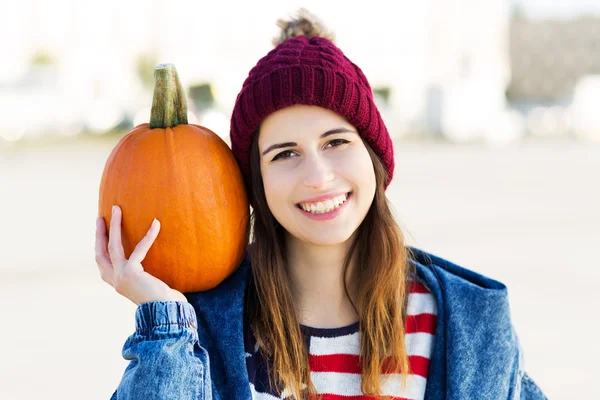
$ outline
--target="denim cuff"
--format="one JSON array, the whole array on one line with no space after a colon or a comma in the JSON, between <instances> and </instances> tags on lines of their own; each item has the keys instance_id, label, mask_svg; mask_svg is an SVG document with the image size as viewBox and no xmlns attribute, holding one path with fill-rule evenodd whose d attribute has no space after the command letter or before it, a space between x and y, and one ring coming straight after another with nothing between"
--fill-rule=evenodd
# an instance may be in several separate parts
<instances>
[{"instance_id":1,"label":"denim cuff","mask_svg":"<svg viewBox=\"0 0 600 400\"><path fill-rule=\"evenodd\" d=\"M171 301L154 301L140 304L137 309L135 318L136 322L136 331L139 333L147 333L153 330L159 330L166 333L175 332L179 330L183 327L191 327L197 330L197 322L195 310L189 302Z\"/></svg>"}]
</instances>

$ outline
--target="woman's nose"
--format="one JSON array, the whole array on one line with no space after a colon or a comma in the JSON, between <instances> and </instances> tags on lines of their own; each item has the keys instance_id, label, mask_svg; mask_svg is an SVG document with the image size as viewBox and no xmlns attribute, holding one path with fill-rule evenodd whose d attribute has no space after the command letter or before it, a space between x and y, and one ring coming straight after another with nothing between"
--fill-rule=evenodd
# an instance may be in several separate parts
<instances>
[{"instance_id":1,"label":"woman's nose","mask_svg":"<svg viewBox=\"0 0 600 400\"><path fill-rule=\"evenodd\" d=\"M314 156L306 160L303 173L304 173L304 183L306 186L318 189L325 187L334 179L334 172L332 167L328 161L323 158L318 156Z\"/></svg>"}]
</instances>

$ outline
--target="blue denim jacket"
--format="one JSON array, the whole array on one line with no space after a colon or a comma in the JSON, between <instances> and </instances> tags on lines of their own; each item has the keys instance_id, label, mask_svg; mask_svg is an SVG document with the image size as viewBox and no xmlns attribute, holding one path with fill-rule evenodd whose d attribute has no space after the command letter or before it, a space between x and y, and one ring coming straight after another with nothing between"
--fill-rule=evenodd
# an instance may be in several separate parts
<instances>
[{"instance_id":1,"label":"blue denim jacket","mask_svg":"<svg viewBox=\"0 0 600 400\"><path fill-rule=\"evenodd\" d=\"M136 332L127 338L122 350L123 357L130 362L111 400L158 399L199 400L248 400L252 399L247 374L242 327L245 289L251 272L248 252L237 271L218 286L208 291L184 294L190 303L171 301L140 304L135 312ZM425 396L426 400L449 399L547 399L524 369L523 353L511 321L506 285L415 248L411 248L416 272L425 281L435 298L438 306L438 321L430 363Z\"/></svg>"}]
</instances>

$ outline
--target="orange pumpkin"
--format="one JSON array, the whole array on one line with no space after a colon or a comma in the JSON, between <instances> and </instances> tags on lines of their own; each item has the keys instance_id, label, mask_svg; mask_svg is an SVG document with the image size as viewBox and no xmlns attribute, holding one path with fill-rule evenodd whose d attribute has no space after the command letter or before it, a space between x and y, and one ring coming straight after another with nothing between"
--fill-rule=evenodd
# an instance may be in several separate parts
<instances>
[{"instance_id":1,"label":"orange pumpkin","mask_svg":"<svg viewBox=\"0 0 600 400\"><path fill-rule=\"evenodd\" d=\"M122 210L122 241L126 259L147 232L154 218L161 222L160 233L141 264L147 272L163 281L172 288L184 292L202 291L213 288L234 272L243 258L248 243L249 205L241 171L228 145L215 133L204 127L187 123L187 104L174 65L158 65L155 70L155 88L150 122L137 126L119 141L108 158L102 175L99 192L99 215L103 217L109 230L112 205L119 205Z\"/></svg>"}]
</instances>

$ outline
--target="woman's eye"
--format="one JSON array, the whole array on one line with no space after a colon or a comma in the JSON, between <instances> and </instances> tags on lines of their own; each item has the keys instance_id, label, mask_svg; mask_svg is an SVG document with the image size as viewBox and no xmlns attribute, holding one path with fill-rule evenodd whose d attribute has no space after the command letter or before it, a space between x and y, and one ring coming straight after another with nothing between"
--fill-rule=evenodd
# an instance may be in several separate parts
<instances>
[{"instance_id":1,"label":"woman's eye","mask_svg":"<svg viewBox=\"0 0 600 400\"><path fill-rule=\"evenodd\" d=\"M286 150L277 154L271 161L275 161L279 159L284 159L291 158L294 153L292 150ZM327 146L331 145L331 147L338 147L342 145L343 144L350 143L350 142L344 139L334 139L327 143Z\"/></svg>"},{"instance_id":2,"label":"woman's eye","mask_svg":"<svg viewBox=\"0 0 600 400\"><path fill-rule=\"evenodd\" d=\"M273 159L272 161L279 160L277 159L284 158L288 158L290 157L285 157L284 155L289 153L293 154L294 153L290 150L287 150L277 154Z\"/></svg>"},{"instance_id":3,"label":"woman's eye","mask_svg":"<svg viewBox=\"0 0 600 400\"><path fill-rule=\"evenodd\" d=\"M332 147L338 147L343 144L348 143L350 142L344 139L335 139L331 141L327 144L332 144Z\"/></svg>"}]
</instances>

